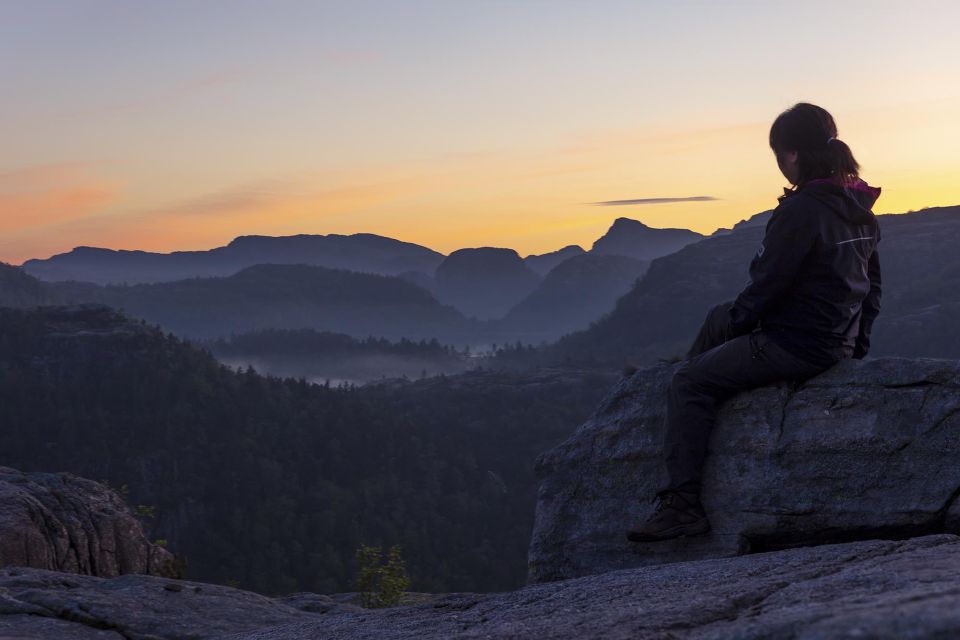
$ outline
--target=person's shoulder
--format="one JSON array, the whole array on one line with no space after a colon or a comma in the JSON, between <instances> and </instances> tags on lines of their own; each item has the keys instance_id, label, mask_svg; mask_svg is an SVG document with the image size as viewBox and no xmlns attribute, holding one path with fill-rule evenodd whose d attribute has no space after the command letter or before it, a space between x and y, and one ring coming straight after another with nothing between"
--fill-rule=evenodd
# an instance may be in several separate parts
<instances>
[{"instance_id":1,"label":"person's shoulder","mask_svg":"<svg viewBox=\"0 0 960 640\"><path fill-rule=\"evenodd\" d=\"M767 223L766 231L769 235L772 229L776 235L784 235L794 238L798 238L816 234L822 219L822 204L800 190L792 193L789 197L783 198L773 211Z\"/></svg>"},{"instance_id":2,"label":"person's shoulder","mask_svg":"<svg viewBox=\"0 0 960 640\"><path fill-rule=\"evenodd\" d=\"M823 203L801 190L792 193L788 196L781 199L771 215L771 221L774 217L787 218L792 218L799 215L808 215L813 211L818 211L823 207Z\"/></svg>"}]
</instances>

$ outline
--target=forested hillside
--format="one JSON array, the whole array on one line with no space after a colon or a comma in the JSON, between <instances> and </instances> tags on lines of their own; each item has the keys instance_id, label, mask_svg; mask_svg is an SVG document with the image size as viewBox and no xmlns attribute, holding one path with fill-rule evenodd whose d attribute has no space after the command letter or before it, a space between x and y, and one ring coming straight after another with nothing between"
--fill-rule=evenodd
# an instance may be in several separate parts
<instances>
[{"instance_id":1,"label":"forested hillside","mask_svg":"<svg viewBox=\"0 0 960 640\"><path fill-rule=\"evenodd\" d=\"M412 579L411 589L426 591L503 590L523 585L535 490L532 468L535 456L564 438L589 414L614 379L611 374L548 371L523 375L488 371L363 388L337 388L234 371L188 343L99 305L22 310L0 309L0 428L5 436L0 463L26 470L64 470L129 488L129 501L155 508L154 537L168 539L171 550L186 558L188 577L215 582L233 581L264 593L350 591L354 551L361 542L402 545Z\"/></svg>"}]
</instances>

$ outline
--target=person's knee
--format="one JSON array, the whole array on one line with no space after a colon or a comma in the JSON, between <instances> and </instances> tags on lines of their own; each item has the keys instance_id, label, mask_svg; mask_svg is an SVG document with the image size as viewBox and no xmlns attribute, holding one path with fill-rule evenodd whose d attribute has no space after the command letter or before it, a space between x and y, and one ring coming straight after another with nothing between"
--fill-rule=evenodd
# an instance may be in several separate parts
<instances>
[{"instance_id":1,"label":"person's knee","mask_svg":"<svg viewBox=\"0 0 960 640\"><path fill-rule=\"evenodd\" d=\"M715 305L711 307L707 314L708 319L714 324L724 324L728 321L730 314L730 310L733 305L733 301L727 301Z\"/></svg>"},{"instance_id":2,"label":"person's knee","mask_svg":"<svg viewBox=\"0 0 960 640\"><path fill-rule=\"evenodd\" d=\"M698 370L693 360L688 360L679 368L675 371L671 379L670 385L672 390L687 390L696 387L699 380Z\"/></svg>"},{"instance_id":3,"label":"person's knee","mask_svg":"<svg viewBox=\"0 0 960 640\"><path fill-rule=\"evenodd\" d=\"M715 360L698 356L684 362L674 373L670 382L671 392L691 396L714 396L721 391L717 386L717 374Z\"/></svg>"},{"instance_id":4,"label":"person's knee","mask_svg":"<svg viewBox=\"0 0 960 640\"><path fill-rule=\"evenodd\" d=\"M713 306L710 311L710 315L721 318L724 320L728 319L730 314L730 310L733 306L734 302L732 299L728 301L722 302Z\"/></svg>"}]
</instances>

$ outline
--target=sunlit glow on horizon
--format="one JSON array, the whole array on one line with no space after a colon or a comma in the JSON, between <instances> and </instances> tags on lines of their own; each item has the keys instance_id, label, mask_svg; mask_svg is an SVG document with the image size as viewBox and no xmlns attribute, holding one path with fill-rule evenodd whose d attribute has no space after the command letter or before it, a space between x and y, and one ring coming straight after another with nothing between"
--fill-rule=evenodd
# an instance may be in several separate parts
<instances>
[{"instance_id":1,"label":"sunlit glow on horizon","mask_svg":"<svg viewBox=\"0 0 960 640\"><path fill-rule=\"evenodd\" d=\"M502 246L528 256L576 243L587 249L620 216L656 227L681 227L707 234L775 206L785 182L766 143L769 125L780 111L798 101L812 101L832 111L868 182L883 188L875 213L894 213L960 204L960 44L951 31L960 15L957 3L877 9L874 3L810 2L810 11L831 11L832 20L792 23L793 5L775 2L728 6L637 3L454 3L436 2L331 4L291 1L267 5L232 3L229 17L214 3L172 2L161 7L106 0L87 0L58 6L27 3L0 6L0 58L20 63L0 67L0 81L10 88L0 113L0 260L16 264L83 245L161 251L213 248L244 234L375 233L449 252L462 247ZM607 207L591 203L650 199L680 200ZM789 48L817 44L801 54Z\"/></svg>"}]
</instances>

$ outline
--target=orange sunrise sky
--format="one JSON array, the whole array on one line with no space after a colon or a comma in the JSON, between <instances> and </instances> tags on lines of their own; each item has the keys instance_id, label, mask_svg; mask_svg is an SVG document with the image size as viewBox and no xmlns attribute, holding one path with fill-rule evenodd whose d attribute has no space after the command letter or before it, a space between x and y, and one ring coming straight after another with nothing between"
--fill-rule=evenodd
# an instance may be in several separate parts
<instances>
[{"instance_id":1,"label":"orange sunrise sky","mask_svg":"<svg viewBox=\"0 0 960 640\"><path fill-rule=\"evenodd\" d=\"M524 255L591 243L622 215L656 227L684 227L706 234L774 206L786 183L766 142L769 125L780 111L801 100L827 107L861 164L863 179L884 189L874 212L897 213L933 206L960 204L960 2L803 2L485 1L333 2L10 0L0 2L0 141L0 260L16 264L85 245L158 251L211 248L240 235L371 232L422 244L445 253L461 247L502 246ZM600 201L679 199L631 206L599 206Z\"/></svg>"}]
</instances>

